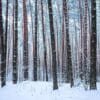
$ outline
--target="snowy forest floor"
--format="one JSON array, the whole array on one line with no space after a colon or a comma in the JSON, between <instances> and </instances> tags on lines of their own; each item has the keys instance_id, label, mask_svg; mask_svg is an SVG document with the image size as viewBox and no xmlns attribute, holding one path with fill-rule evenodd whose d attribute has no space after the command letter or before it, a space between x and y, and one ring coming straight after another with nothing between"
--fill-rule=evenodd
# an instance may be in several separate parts
<instances>
[{"instance_id":1,"label":"snowy forest floor","mask_svg":"<svg viewBox=\"0 0 100 100\"><path fill-rule=\"evenodd\" d=\"M76 87L72 88L70 88L69 84L59 84L59 89L54 91L53 91L52 87L52 83L50 82L36 82L24 81L26 82L19 83L15 85L14 85L10 82L8 82L6 86L2 88L0 88L0 100L100 100L100 82L98 85L98 90L91 91L89 90L85 91L83 87L83 86Z\"/></svg>"}]
</instances>

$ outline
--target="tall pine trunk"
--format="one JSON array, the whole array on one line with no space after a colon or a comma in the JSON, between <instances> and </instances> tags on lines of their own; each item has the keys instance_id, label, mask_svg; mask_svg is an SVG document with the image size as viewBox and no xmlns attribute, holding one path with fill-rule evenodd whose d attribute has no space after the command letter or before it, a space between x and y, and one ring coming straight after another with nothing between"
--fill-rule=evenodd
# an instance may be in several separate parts
<instances>
[{"instance_id":1,"label":"tall pine trunk","mask_svg":"<svg viewBox=\"0 0 100 100\"><path fill-rule=\"evenodd\" d=\"M46 36L44 26L45 28L44 23L44 18L43 5L43 0L41 0L41 9L42 21L42 27L43 39L44 52L44 64L46 75L46 81L48 81L48 77L47 66L47 54L46 41Z\"/></svg>"},{"instance_id":2,"label":"tall pine trunk","mask_svg":"<svg viewBox=\"0 0 100 100\"><path fill-rule=\"evenodd\" d=\"M90 37L91 35L90 40L90 49L91 47L90 52L90 89L93 90L97 88L96 83L96 52L97 42L97 38L96 25L96 0L91 0L91 33Z\"/></svg>"},{"instance_id":3,"label":"tall pine trunk","mask_svg":"<svg viewBox=\"0 0 100 100\"><path fill-rule=\"evenodd\" d=\"M8 12L9 0L7 0L6 3L6 15L5 28L5 58L7 54L6 55L7 51L6 53L7 49L7 40L8 28Z\"/></svg>"},{"instance_id":4,"label":"tall pine trunk","mask_svg":"<svg viewBox=\"0 0 100 100\"><path fill-rule=\"evenodd\" d=\"M37 10L37 0L35 0L35 40L34 53L34 81L37 81L37 27L38 23Z\"/></svg>"},{"instance_id":5,"label":"tall pine trunk","mask_svg":"<svg viewBox=\"0 0 100 100\"><path fill-rule=\"evenodd\" d=\"M13 33L14 31L13 36L13 82L14 84L17 83L18 77L18 0L15 0L14 5L15 3L15 7L14 10L15 8L14 12L15 10L13 18L14 17L15 17L14 20L14 29Z\"/></svg>"},{"instance_id":6,"label":"tall pine trunk","mask_svg":"<svg viewBox=\"0 0 100 100\"><path fill-rule=\"evenodd\" d=\"M27 0L23 0L23 22L24 30L23 28L24 37L23 41L24 45L23 50L23 58L24 72L24 80L27 80L28 78L28 28L27 15L26 1Z\"/></svg>"},{"instance_id":7,"label":"tall pine trunk","mask_svg":"<svg viewBox=\"0 0 100 100\"><path fill-rule=\"evenodd\" d=\"M83 36L83 15L82 10L83 12L82 6L82 2L83 1L79 0L79 9L80 23L80 50L79 54L80 52L79 61L80 59L79 64L79 73L81 81L83 80L83 64L82 66L83 62L83 53L82 55L83 51L83 38L82 40Z\"/></svg>"},{"instance_id":8,"label":"tall pine trunk","mask_svg":"<svg viewBox=\"0 0 100 100\"><path fill-rule=\"evenodd\" d=\"M84 34L83 36L84 40L83 38L84 42L83 45L84 43L84 76L85 84L87 85L88 80L87 76L88 78L87 65L87 27L88 29L87 24L87 16L88 6L88 2L89 1L85 0L85 6L84 19L84 32L83 30ZM85 88L86 90L86 87Z\"/></svg>"},{"instance_id":9,"label":"tall pine trunk","mask_svg":"<svg viewBox=\"0 0 100 100\"><path fill-rule=\"evenodd\" d=\"M72 68L72 64L71 51L70 41L69 32L69 23L68 10L68 3L67 5L68 1L66 3L66 0L63 0L63 9L65 18L65 22L66 36L66 41L67 55L67 74L66 72L67 76L67 82L70 82L71 83L71 87L74 85L73 80L73 75Z\"/></svg>"},{"instance_id":10,"label":"tall pine trunk","mask_svg":"<svg viewBox=\"0 0 100 100\"><path fill-rule=\"evenodd\" d=\"M52 0L48 0L48 5L49 15L50 27L51 41L52 55L52 66L53 80L53 88L54 90L58 89L57 76L57 72L56 59L56 52L55 41L54 28L53 15L52 4Z\"/></svg>"},{"instance_id":11,"label":"tall pine trunk","mask_svg":"<svg viewBox=\"0 0 100 100\"><path fill-rule=\"evenodd\" d=\"M0 0L0 39L1 45L0 43L1 47L1 87L5 86L6 84L6 61L5 52L6 54L5 49L5 43L4 39L5 41L4 37L3 28L3 24L2 11L2 0Z\"/></svg>"}]
</instances>

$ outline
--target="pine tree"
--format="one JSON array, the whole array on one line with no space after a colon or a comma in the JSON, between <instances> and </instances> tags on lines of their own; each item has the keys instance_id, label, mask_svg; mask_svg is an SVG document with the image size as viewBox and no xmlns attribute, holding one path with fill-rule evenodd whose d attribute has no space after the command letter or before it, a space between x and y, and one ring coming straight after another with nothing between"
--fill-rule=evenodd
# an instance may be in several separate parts
<instances>
[{"instance_id":1,"label":"pine tree","mask_svg":"<svg viewBox=\"0 0 100 100\"><path fill-rule=\"evenodd\" d=\"M97 39L96 25L96 0L91 0L91 33L90 37L91 35L90 40L90 49L91 47L90 54L90 89L93 90L97 88L96 83L96 53Z\"/></svg>"},{"instance_id":2,"label":"pine tree","mask_svg":"<svg viewBox=\"0 0 100 100\"><path fill-rule=\"evenodd\" d=\"M84 14L85 12L84 17L84 35L83 36L84 40L83 38L84 42L83 45L84 43L84 74L85 80L84 78L85 81L86 86L88 81L88 80L87 76L88 78L87 65L87 27L88 29L87 24L87 15L88 7L88 3L87 5L88 1L86 0L85 1L85 9Z\"/></svg>"},{"instance_id":3,"label":"pine tree","mask_svg":"<svg viewBox=\"0 0 100 100\"><path fill-rule=\"evenodd\" d=\"M52 0L48 0L48 5L49 15L50 27L51 41L52 55L52 66L53 80L53 88L54 90L58 89L57 76L57 72L56 59L56 54L55 41L54 28L53 15L52 4Z\"/></svg>"},{"instance_id":4,"label":"pine tree","mask_svg":"<svg viewBox=\"0 0 100 100\"><path fill-rule=\"evenodd\" d=\"M65 49L64 44L65 38L64 37L65 33L64 35L65 31L65 26L64 28L65 24L64 21L65 23L64 13L63 11L62 16L63 16L62 19L62 59L61 57L62 61L62 81L66 80L64 78L65 74L64 73L65 68L64 64L65 60L64 57L65 59L65 51L64 47Z\"/></svg>"},{"instance_id":5,"label":"pine tree","mask_svg":"<svg viewBox=\"0 0 100 100\"><path fill-rule=\"evenodd\" d=\"M83 15L82 2L83 1L79 0L79 9L80 23L80 50L79 54L80 52L79 63L79 71L80 79L83 80L83 38L82 40L83 36Z\"/></svg>"},{"instance_id":6,"label":"pine tree","mask_svg":"<svg viewBox=\"0 0 100 100\"><path fill-rule=\"evenodd\" d=\"M44 63L46 75L46 81L48 81L48 77L47 66L47 54L46 41L46 36L44 26L44 18L43 5L43 0L41 0L41 9L42 21L42 27L43 39L44 51Z\"/></svg>"},{"instance_id":7,"label":"pine tree","mask_svg":"<svg viewBox=\"0 0 100 100\"><path fill-rule=\"evenodd\" d=\"M1 87L5 86L6 84L6 61L5 52L6 54L5 47L5 43L4 39L5 41L4 37L3 28L3 24L2 11L2 0L0 0L0 41L1 45L0 43L1 47Z\"/></svg>"},{"instance_id":8,"label":"pine tree","mask_svg":"<svg viewBox=\"0 0 100 100\"><path fill-rule=\"evenodd\" d=\"M5 51L7 51L7 40L8 28L8 12L9 0L7 0L6 3L6 15L5 28ZM5 58L7 54L5 52Z\"/></svg>"},{"instance_id":9,"label":"pine tree","mask_svg":"<svg viewBox=\"0 0 100 100\"><path fill-rule=\"evenodd\" d=\"M24 72L24 80L27 80L28 78L28 28L27 15L26 1L27 0L23 0L23 26L24 30L23 28L24 37L23 42L24 43L23 46L24 44L23 51L23 58Z\"/></svg>"},{"instance_id":10,"label":"pine tree","mask_svg":"<svg viewBox=\"0 0 100 100\"><path fill-rule=\"evenodd\" d=\"M14 20L14 29L13 33L14 31L13 36L13 83L16 84L18 79L18 0L15 0L14 5L15 5L14 12L15 10L13 18L14 17L15 17Z\"/></svg>"},{"instance_id":11,"label":"pine tree","mask_svg":"<svg viewBox=\"0 0 100 100\"><path fill-rule=\"evenodd\" d=\"M37 81L37 27L38 23L37 14L37 0L35 0L35 43L34 50L35 48L34 55L34 81Z\"/></svg>"},{"instance_id":12,"label":"pine tree","mask_svg":"<svg viewBox=\"0 0 100 100\"><path fill-rule=\"evenodd\" d=\"M74 84L73 82L73 78L72 65L71 52L70 40L69 33L69 23L68 10L68 4L67 6L68 0L66 3L66 0L63 0L63 9L65 18L65 22L66 36L66 41L67 55L67 82L70 82L71 84L71 88Z\"/></svg>"}]
</instances>

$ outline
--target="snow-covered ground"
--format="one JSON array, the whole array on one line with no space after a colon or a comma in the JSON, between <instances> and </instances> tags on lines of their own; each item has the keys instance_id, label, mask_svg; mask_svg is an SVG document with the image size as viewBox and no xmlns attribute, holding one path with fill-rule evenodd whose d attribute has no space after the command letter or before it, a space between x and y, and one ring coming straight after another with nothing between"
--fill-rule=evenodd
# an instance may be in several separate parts
<instances>
[{"instance_id":1,"label":"snow-covered ground","mask_svg":"<svg viewBox=\"0 0 100 100\"><path fill-rule=\"evenodd\" d=\"M33 82L27 81L20 83L16 85L14 85L10 82L6 84L8 85L3 88L0 88L0 100L100 100L100 84L98 84L98 90L92 91L85 91L83 87L78 87L70 88L69 84L59 84L59 89L54 91L52 89L52 83L42 82Z\"/></svg>"}]
</instances>

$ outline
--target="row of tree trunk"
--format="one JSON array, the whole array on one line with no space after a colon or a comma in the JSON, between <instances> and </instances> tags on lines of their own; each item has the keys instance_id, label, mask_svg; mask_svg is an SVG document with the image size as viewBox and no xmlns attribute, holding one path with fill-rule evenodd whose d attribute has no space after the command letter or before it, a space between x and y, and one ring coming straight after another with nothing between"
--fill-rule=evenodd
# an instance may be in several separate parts
<instances>
[{"instance_id":1,"label":"row of tree trunk","mask_svg":"<svg viewBox=\"0 0 100 100\"><path fill-rule=\"evenodd\" d=\"M30 8L31 18L33 45L33 80L36 81L38 80L38 52L38 23L39 25L38 13L39 13L38 9L39 5L41 8L41 17L43 45L43 57L45 76L45 80L48 81L49 79L49 67L48 65L50 65L52 72L53 86L53 90L58 89L58 74L60 74L59 72L57 75L58 69L59 68L61 68L62 78L66 83L70 83L72 88L74 85L74 76L73 74L74 70L73 65L72 50L71 46L72 47L69 29L69 23L70 25L69 16L69 2L66 0L62 0L62 22L60 22L60 24L62 23L62 32L60 33L62 37L61 38L61 44L62 50L59 49L59 35L58 31L59 29L56 20L57 29L55 29L55 21L53 13L53 2L52 0L48 0L47 5L48 3L48 14L49 24L50 36L49 47L47 44L47 38L46 40L47 33L46 28L45 21L44 0L35 0L35 12L33 17L32 6L31 1L29 0L29 4ZM91 0L91 15L89 12L88 0L80 1L81 0L78 1L79 5L80 33L80 44L79 42L80 49L76 55L75 60L76 58L76 62L79 62L79 65L77 63L76 66L79 66L79 74L80 79L85 81L85 85L87 86L89 82L90 89L96 89L96 49L97 44L96 19L96 0ZM6 62L7 56L7 34L9 34L8 29L8 21L9 13L8 15L9 9L9 0L6 1L6 11L5 30L3 27L3 19L2 10L3 12L2 5L2 0L0 0L0 48L1 66L0 64L1 70L1 85L2 87L6 85L6 72L7 66ZM19 4L18 0L13 0L13 22L12 26L13 40L13 56L12 54L13 60L13 69L12 73L13 79L12 79L14 84L18 82L18 35L19 31L18 24L18 10ZM23 0L22 5L23 3L23 25L22 29L23 35L23 66L24 68L22 73L25 81L29 79L29 51L28 46L29 48L28 41L29 32L28 29L28 17L27 0ZM88 48L90 51L90 57L89 55L90 63L90 68L88 65ZM87 44L88 39L88 33L90 38L89 42L90 44L90 47L88 43ZM84 8L82 8L82 3L84 3ZM76 26L75 24L75 31L77 34ZM60 11L58 7L59 14L60 16ZM49 61L48 60L48 54L49 56ZM52 57L50 58L50 53ZM57 32L57 35L54 33ZM49 54L48 51L48 47L49 49ZM39 4L40 1L40 5L37 4ZM34 18L34 23L33 21ZM76 40L77 42L77 37ZM77 54L79 53L80 55ZM78 58L79 55L79 60ZM51 62L50 59L52 60ZM61 63L60 61L61 58Z\"/></svg>"}]
</instances>

